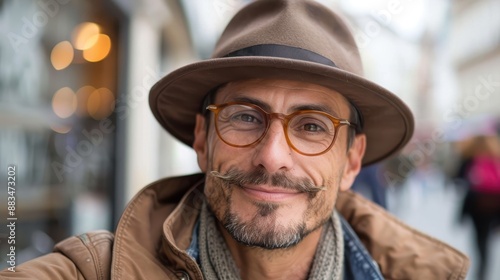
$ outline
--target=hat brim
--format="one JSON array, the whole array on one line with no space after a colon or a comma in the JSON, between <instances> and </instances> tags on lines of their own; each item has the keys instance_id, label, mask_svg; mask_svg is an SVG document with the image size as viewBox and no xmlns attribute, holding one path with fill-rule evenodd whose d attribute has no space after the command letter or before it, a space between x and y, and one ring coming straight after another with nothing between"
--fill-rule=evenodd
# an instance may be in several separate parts
<instances>
[{"instance_id":1,"label":"hat brim","mask_svg":"<svg viewBox=\"0 0 500 280\"><path fill-rule=\"evenodd\" d=\"M352 102L361 113L364 121L364 132L367 138L367 147L363 161L363 165L374 163L386 158L401 149L411 138L414 127L414 123L412 114L408 107L394 94L380 86L364 78L337 68L316 63L285 58L269 57L229 57L223 58L209 59L182 67L164 77L152 87L149 98L150 106L154 115L161 125L175 137L188 146L192 146L194 139L195 115L200 112L202 100L210 90L220 85L233 81L258 78L281 79L301 81L315 84L336 90Z\"/></svg>"}]
</instances>

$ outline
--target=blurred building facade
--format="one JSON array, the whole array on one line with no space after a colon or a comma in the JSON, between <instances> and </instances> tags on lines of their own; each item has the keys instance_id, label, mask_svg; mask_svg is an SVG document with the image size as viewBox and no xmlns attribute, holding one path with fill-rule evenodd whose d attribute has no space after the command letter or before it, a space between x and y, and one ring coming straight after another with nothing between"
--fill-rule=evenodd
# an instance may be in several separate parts
<instances>
[{"instance_id":1,"label":"blurred building facade","mask_svg":"<svg viewBox=\"0 0 500 280\"><path fill-rule=\"evenodd\" d=\"M500 2L492 0L482 0L478 1L466 0L454 0L452 7L452 19L450 45L449 49L452 54L452 60L459 86L458 103L453 113L452 119L457 118L465 119L473 116L488 115L499 118L500 113L498 109L500 105L500 19L497 15L500 11Z\"/></svg>"},{"instance_id":2,"label":"blurred building facade","mask_svg":"<svg viewBox=\"0 0 500 280\"><path fill-rule=\"evenodd\" d=\"M120 57L122 50L118 43L122 36L121 15L119 11L109 12L111 3L94 1L2 1L0 11L2 38L0 45L0 162L3 170L13 164L16 168L15 210L16 222L16 248L18 263L50 250L51 244L71 234L90 228L111 227L115 201L110 199L115 192L116 180L117 129L118 123L114 109L121 94L119 89ZM7 215L7 188L2 188L0 213L3 221ZM7 244L5 229L0 230L2 258L6 257L3 250ZM2 171L0 179L5 182L7 173Z\"/></svg>"},{"instance_id":3,"label":"blurred building facade","mask_svg":"<svg viewBox=\"0 0 500 280\"><path fill-rule=\"evenodd\" d=\"M110 0L102 1L50 0L28 1L7 0L0 2L0 27L3 35L0 44L0 166L6 170L9 165L16 165L16 242L17 264L52 250L53 244L70 235L100 228L112 230L126 203L135 193L147 184L163 176L197 171L194 153L165 133L155 120L149 110L148 95L150 87L166 73L196 59L181 2L173 0ZM0 229L0 259L4 260L7 253L7 229ZM5 222L7 215L7 190L2 188L0 218ZM0 174L0 179L6 183L7 170ZM4 267L6 262L2 260L0 268Z\"/></svg>"}]
</instances>

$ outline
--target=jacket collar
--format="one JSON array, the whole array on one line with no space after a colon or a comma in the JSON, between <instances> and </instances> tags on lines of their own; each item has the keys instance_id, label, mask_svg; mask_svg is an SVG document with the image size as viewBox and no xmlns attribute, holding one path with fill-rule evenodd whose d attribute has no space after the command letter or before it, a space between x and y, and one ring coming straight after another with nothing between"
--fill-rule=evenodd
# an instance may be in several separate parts
<instances>
[{"instance_id":1,"label":"jacket collar","mask_svg":"<svg viewBox=\"0 0 500 280\"><path fill-rule=\"evenodd\" d=\"M168 178L150 184L137 193L129 203L124 211L116 229L111 272L112 279L154 279L158 278L175 279L185 271L195 271L194 266L196 266L186 254L182 252L189 243L190 236L198 211L194 206L196 195L194 190L197 186L202 187L204 174L197 174L188 176ZM196 278L191 275L191 279L203 279Z\"/></svg>"},{"instance_id":2,"label":"jacket collar","mask_svg":"<svg viewBox=\"0 0 500 280\"><path fill-rule=\"evenodd\" d=\"M153 275L178 275L185 272L193 279L203 279L201 272L194 260L185 253L190 243L191 234L195 225L203 199L203 173L189 176L177 177L160 180L146 187L133 198L123 213L116 231L112 268L112 278L124 279L123 275L137 275L142 279L149 279ZM465 279L469 263L468 258L457 250L402 223L377 205L355 193L349 191L339 193L336 208L353 229L372 257L377 262L384 277L391 279L410 279L417 275L423 279Z\"/></svg>"}]
</instances>

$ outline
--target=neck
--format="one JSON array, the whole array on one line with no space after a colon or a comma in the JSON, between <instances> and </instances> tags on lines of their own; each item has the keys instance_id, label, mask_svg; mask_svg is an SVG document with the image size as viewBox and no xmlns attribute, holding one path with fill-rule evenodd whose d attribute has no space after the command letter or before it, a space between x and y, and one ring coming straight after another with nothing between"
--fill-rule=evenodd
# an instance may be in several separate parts
<instances>
[{"instance_id":1,"label":"neck","mask_svg":"<svg viewBox=\"0 0 500 280\"><path fill-rule=\"evenodd\" d=\"M307 279L311 267L313 262L317 247L321 238L322 228L321 227L307 235L304 239L294 246L286 249L275 249L271 250L254 247L250 247L237 242L221 225L220 229L232 256L240 272L241 280L256 279L285 279L289 280L296 279Z\"/></svg>"}]
</instances>

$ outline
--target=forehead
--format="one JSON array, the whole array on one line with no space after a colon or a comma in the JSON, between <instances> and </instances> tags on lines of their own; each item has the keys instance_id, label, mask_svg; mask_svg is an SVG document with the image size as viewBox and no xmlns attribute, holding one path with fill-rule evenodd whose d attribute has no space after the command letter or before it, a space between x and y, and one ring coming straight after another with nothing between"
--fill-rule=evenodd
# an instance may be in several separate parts
<instances>
[{"instance_id":1,"label":"forehead","mask_svg":"<svg viewBox=\"0 0 500 280\"><path fill-rule=\"evenodd\" d=\"M300 105L322 105L330 108L335 112L344 113L349 110L349 103L345 97L336 91L319 85L298 81L283 80L263 79L254 79L250 80L237 81L228 83L218 90L216 98L216 103L223 103L238 100L252 99L267 104L272 108L278 104L287 106Z\"/></svg>"}]
</instances>

